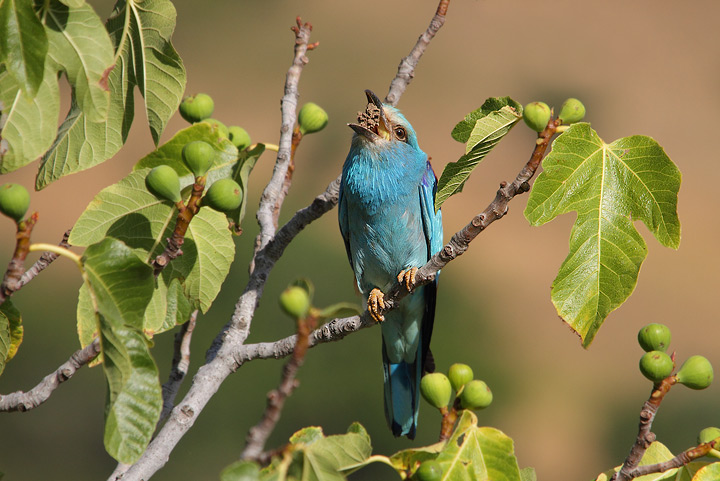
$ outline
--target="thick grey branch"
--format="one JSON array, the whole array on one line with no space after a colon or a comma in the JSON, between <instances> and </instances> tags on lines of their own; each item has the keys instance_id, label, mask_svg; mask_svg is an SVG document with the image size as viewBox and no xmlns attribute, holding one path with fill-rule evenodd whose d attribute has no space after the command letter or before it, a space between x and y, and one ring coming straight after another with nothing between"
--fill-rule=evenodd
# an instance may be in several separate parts
<instances>
[{"instance_id":1,"label":"thick grey branch","mask_svg":"<svg viewBox=\"0 0 720 481\"><path fill-rule=\"evenodd\" d=\"M75 373L80 368L88 363L100 353L100 344L97 338L93 342L84 348L75 352L71 357L54 372L47 376L38 384L34 388L27 392L18 391L7 395L0 395L0 411L6 412L17 411L24 412L32 409L47 401L54 391L58 388L60 384L70 379Z\"/></svg>"}]
</instances>

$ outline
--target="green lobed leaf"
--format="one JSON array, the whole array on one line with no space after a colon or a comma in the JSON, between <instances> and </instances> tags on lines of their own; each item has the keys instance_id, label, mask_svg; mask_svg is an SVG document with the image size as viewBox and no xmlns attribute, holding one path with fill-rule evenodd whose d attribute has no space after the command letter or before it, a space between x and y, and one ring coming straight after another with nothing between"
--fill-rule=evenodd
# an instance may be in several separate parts
<instances>
[{"instance_id":1,"label":"green lobed leaf","mask_svg":"<svg viewBox=\"0 0 720 481\"><path fill-rule=\"evenodd\" d=\"M0 375L4 370L11 344L10 324L9 320L5 314L0 310Z\"/></svg>"},{"instance_id":2,"label":"green lobed leaf","mask_svg":"<svg viewBox=\"0 0 720 481\"><path fill-rule=\"evenodd\" d=\"M49 43L45 29L33 9L33 0L1 0L0 6L0 64L5 64L10 74L17 83L28 99L34 98L45 76L46 57Z\"/></svg>"},{"instance_id":3,"label":"green lobed leaf","mask_svg":"<svg viewBox=\"0 0 720 481\"><path fill-rule=\"evenodd\" d=\"M692 478L691 477L692 481L717 481L720 477L720 463L716 462L705 466L698 470Z\"/></svg>"},{"instance_id":4,"label":"green lobed leaf","mask_svg":"<svg viewBox=\"0 0 720 481\"><path fill-rule=\"evenodd\" d=\"M143 2L119 0L107 25L116 46L120 46L119 52L127 64L132 67L128 72L127 83L137 86L145 100L146 112L150 127L152 137L156 145L168 121L178 108L185 88L186 74L182 61L172 45L171 38L176 22L176 10L170 0L144 0Z\"/></svg>"},{"instance_id":5,"label":"green lobed leaf","mask_svg":"<svg viewBox=\"0 0 720 481\"><path fill-rule=\"evenodd\" d=\"M452 134L455 139L466 143L466 152L458 161L449 163L445 167L438 181L435 199L435 211L439 210L442 204L451 196L462 191L464 184L474 169L513 127L522 117L522 107L507 96L503 98L491 98L486 101L481 108L471 113L455 127Z\"/></svg>"},{"instance_id":6,"label":"green lobed leaf","mask_svg":"<svg viewBox=\"0 0 720 481\"><path fill-rule=\"evenodd\" d=\"M520 470L520 475L521 481L537 481L537 476L534 468L531 467L527 467Z\"/></svg>"},{"instance_id":7,"label":"green lobed leaf","mask_svg":"<svg viewBox=\"0 0 720 481\"><path fill-rule=\"evenodd\" d=\"M136 462L145 450L155 429L162 407L162 397L157 368L150 354L145 337L141 332L131 327L119 325L117 321L108 322L103 316L99 316L100 323L103 366L108 384L108 395L105 408L105 423L104 442L107 452L119 462L130 464Z\"/></svg>"},{"instance_id":8,"label":"green lobed leaf","mask_svg":"<svg viewBox=\"0 0 720 481\"><path fill-rule=\"evenodd\" d=\"M45 24L49 45L48 55L52 62L54 71L64 71L73 89L73 95L78 106L91 122L103 122L107 119L109 106L108 73L115 63L113 45L101 20L90 5L82 3L70 6L55 0L51 0L43 5L39 13Z\"/></svg>"},{"instance_id":9,"label":"green lobed leaf","mask_svg":"<svg viewBox=\"0 0 720 481\"><path fill-rule=\"evenodd\" d=\"M6 300L3 304L0 304L0 314L6 318L8 323L9 343L6 348L4 358L0 354L0 362L6 363L12 359L16 354L19 347L23 340L24 328L22 324L22 316L19 310L14 306L10 300ZM0 368L0 373L2 372L2 368Z\"/></svg>"},{"instance_id":10,"label":"green lobed leaf","mask_svg":"<svg viewBox=\"0 0 720 481\"><path fill-rule=\"evenodd\" d=\"M100 242L89 246L83 256L83 266L99 311L108 322L113 322L121 325L130 326L138 330L142 329L145 310L151 298L154 287L152 268L137 257L133 251L120 240L108 237Z\"/></svg>"},{"instance_id":11,"label":"green lobed leaf","mask_svg":"<svg viewBox=\"0 0 720 481\"><path fill-rule=\"evenodd\" d=\"M97 242L107 235L125 241L141 258L149 260L160 254L164 249L165 239L170 237L177 214L176 208L168 202L159 200L146 189L144 181L149 169L134 171L119 182L101 191L82 214L73 228L70 238L71 245L86 246ZM234 256L234 243L226 221L225 215L208 208L201 208L190 224L182 249L183 254L172 262L163 272L159 280L169 286L173 278L178 278L182 283L184 292L194 307L206 312L219 292L222 283L227 275ZM180 179L182 187L189 185L191 175ZM155 327L157 322L150 323L146 318L145 323Z\"/></svg>"},{"instance_id":12,"label":"green lobed leaf","mask_svg":"<svg viewBox=\"0 0 720 481\"><path fill-rule=\"evenodd\" d=\"M249 176L259 158L265 151L265 144L257 144L257 146L251 150L244 150L240 152L240 155L232 173L232 178L239 184L242 189L242 201L239 207L235 210L227 214L230 219L234 222L236 233L240 228L241 223L245 216L249 189Z\"/></svg>"},{"instance_id":13,"label":"green lobed leaf","mask_svg":"<svg viewBox=\"0 0 720 481\"><path fill-rule=\"evenodd\" d=\"M36 188L40 190L61 177L87 169L104 162L118 152L126 140L134 115L134 87L138 87L145 100L147 114L153 138L156 144L167 122L179 105L186 81L185 71L180 59L169 41L175 22L176 12L170 0L147 0L142 3L119 1L106 25L107 29L115 47L115 66L109 73L108 80L110 99L107 121L102 123L93 123L88 120L74 96L68 115L60 127L54 143L42 159L36 182Z\"/></svg>"},{"instance_id":14,"label":"green lobed leaf","mask_svg":"<svg viewBox=\"0 0 720 481\"><path fill-rule=\"evenodd\" d=\"M570 236L570 251L552 285L552 300L559 314L582 338L583 346L589 346L606 317L629 297L635 287L640 267L647 254L646 244L633 225L633 220L641 220L663 246L677 248L680 241L680 224L677 215L677 199L681 178L680 172L657 143L649 137L635 136L620 139L606 145L586 122L573 125L553 142L552 151L543 161L543 172L538 176L528 200L525 215L531 225L541 225L564 213L575 211L579 214Z\"/></svg>"},{"instance_id":15,"label":"green lobed leaf","mask_svg":"<svg viewBox=\"0 0 720 481\"><path fill-rule=\"evenodd\" d=\"M3 115L7 115L5 124L2 128L2 138L6 148L0 148L0 174L11 172L30 163L42 155L51 145L56 134L60 103L59 89L56 75L49 66L45 70L45 74L33 97L21 90L8 71L0 69L0 103L5 107L1 109Z\"/></svg>"},{"instance_id":16,"label":"green lobed leaf","mask_svg":"<svg viewBox=\"0 0 720 481\"><path fill-rule=\"evenodd\" d=\"M220 481L260 481L260 469L256 462L248 461L238 461L226 467L221 473L220 476Z\"/></svg>"},{"instance_id":17,"label":"green lobed leaf","mask_svg":"<svg viewBox=\"0 0 720 481\"><path fill-rule=\"evenodd\" d=\"M82 6L86 3L85 0L57 0L59 1L63 4L69 7L72 7L77 8Z\"/></svg>"}]
</instances>

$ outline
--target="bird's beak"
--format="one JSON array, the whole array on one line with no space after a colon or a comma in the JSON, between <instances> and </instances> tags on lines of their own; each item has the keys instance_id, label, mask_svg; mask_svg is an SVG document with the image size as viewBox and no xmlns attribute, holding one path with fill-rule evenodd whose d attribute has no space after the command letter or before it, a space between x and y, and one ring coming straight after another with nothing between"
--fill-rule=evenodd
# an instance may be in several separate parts
<instances>
[{"instance_id":1,"label":"bird's beak","mask_svg":"<svg viewBox=\"0 0 720 481\"><path fill-rule=\"evenodd\" d=\"M355 132L364 136L373 141L383 138L388 141L391 137L391 129L388 121L386 117L383 105L380 99L370 90L365 90L368 102L365 112L358 112L358 122L348 124Z\"/></svg>"}]
</instances>

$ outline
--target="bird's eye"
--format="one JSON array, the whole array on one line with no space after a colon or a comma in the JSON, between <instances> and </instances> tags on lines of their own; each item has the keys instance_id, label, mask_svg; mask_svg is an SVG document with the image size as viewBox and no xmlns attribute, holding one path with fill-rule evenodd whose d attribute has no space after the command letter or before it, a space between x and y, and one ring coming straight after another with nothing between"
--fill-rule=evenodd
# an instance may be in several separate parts
<instances>
[{"instance_id":1,"label":"bird's eye","mask_svg":"<svg viewBox=\"0 0 720 481\"><path fill-rule=\"evenodd\" d=\"M404 128L397 126L399 127L395 127L394 132L398 140L405 141L407 136L406 132Z\"/></svg>"}]
</instances>

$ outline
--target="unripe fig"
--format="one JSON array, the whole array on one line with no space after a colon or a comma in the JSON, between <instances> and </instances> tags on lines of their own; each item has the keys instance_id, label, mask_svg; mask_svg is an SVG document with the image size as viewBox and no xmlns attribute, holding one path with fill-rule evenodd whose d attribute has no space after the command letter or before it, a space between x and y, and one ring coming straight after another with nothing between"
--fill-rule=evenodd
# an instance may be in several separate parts
<instances>
[{"instance_id":1,"label":"unripe fig","mask_svg":"<svg viewBox=\"0 0 720 481\"><path fill-rule=\"evenodd\" d=\"M668 327L662 324L656 323L652 323L643 327L638 333L638 341L641 347L647 352L655 350L665 352L670 344L671 338L671 333Z\"/></svg>"},{"instance_id":2,"label":"unripe fig","mask_svg":"<svg viewBox=\"0 0 720 481\"><path fill-rule=\"evenodd\" d=\"M207 123L215 129L217 129L218 133L221 138L228 138L229 132L228 134L228 129L226 125L218 120L213 118L207 118L202 120L202 122Z\"/></svg>"},{"instance_id":3,"label":"unripe fig","mask_svg":"<svg viewBox=\"0 0 720 481\"><path fill-rule=\"evenodd\" d=\"M217 181L209 187L202 201L203 205L207 205L216 210L223 212L231 211L239 207L242 200L242 189L233 179L225 178Z\"/></svg>"},{"instance_id":4,"label":"unripe fig","mask_svg":"<svg viewBox=\"0 0 720 481\"><path fill-rule=\"evenodd\" d=\"M298 123L300 131L303 135L320 131L328 124L328 116L325 110L317 104L308 101L300 110L298 116Z\"/></svg>"},{"instance_id":5,"label":"unripe fig","mask_svg":"<svg viewBox=\"0 0 720 481\"><path fill-rule=\"evenodd\" d=\"M5 215L13 219L17 222L21 221L29 208L30 198L28 191L22 185L11 183L5 183L0 189L0 212Z\"/></svg>"},{"instance_id":6,"label":"unripe fig","mask_svg":"<svg viewBox=\"0 0 720 481\"><path fill-rule=\"evenodd\" d=\"M712 383L713 377L713 369L711 364L705 357L698 355L693 355L685 361L676 375L678 382L692 389L700 390L708 387Z\"/></svg>"},{"instance_id":7,"label":"unripe fig","mask_svg":"<svg viewBox=\"0 0 720 481\"><path fill-rule=\"evenodd\" d=\"M447 406L451 398L452 388L449 379L442 373L437 372L424 375L421 380L420 391L424 399L430 403L433 406L439 409Z\"/></svg>"},{"instance_id":8,"label":"unripe fig","mask_svg":"<svg viewBox=\"0 0 720 481\"><path fill-rule=\"evenodd\" d=\"M448 377L452 386L455 391L459 391L461 387L472 380L474 375L472 369L468 365L460 363L456 363L451 365L448 371Z\"/></svg>"},{"instance_id":9,"label":"unripe fig","mask_svg":"<svg viewBox=\"0 0 720 481\"><path fill-rule=\"evenodd\" d=\"M148 189L151 192L157 197L164 200L169 200L175 203L179 202L181 199L179 178L174 169L167 165L159 165L151 170L146 177L145 181Z\"/></svg>"},{"instance_id":10,"label":"unripe fig","mask_svg":"<svg viewBox=\"0 0 720 481\"><path fill-rule=\"evenodd\" d=\"M213 164L215 156L215 149L208 143L202 140L198 140L187 143L182 150L182 157L184 162L193 174L197 177L204 176Z\"/></svg>"},{"instance_id":11,"label":"unripe fig","mask_svg":"<svg viewBox=\"0 0 720 481\"><path fill-rule=\"evenodd\" d=\"M462 408L476 410L487 408L492 402L493 398L492 392L485 382L478 380L472 380L465 385L460 397Z\"/></svg>"},{"instance_id":12,"label":"unripe fig","mask_svg":"<svg viewBox=\"0 0 720 481\"><path fill-rule=\"evenodd\" d=\"M214 103L212 98L208 94L200 93L193 96L184 97L179 107L179 111L182 117L187 121L191 123L195 123L211 117L214 109Z\"/></svg>"},{"instance_id":13,"label":"unripe fig","mask_svg":"<svg viewBox=\"0 0 720 481\"><path fill-rule=\"evenodd\" d=\"M422 462L416 471L414 477L415 481L440 481L442 478L443 470L440 464L435 460L430 459Z\"/></svg>"},{"instance_id":14,"label":"unripe fig","mask_svg":"<svg viewBox=\"0 0 720 481\"><path fill-rule=\"evenodd\" d=\"M533 102L526 105L523 112L523 118L526 124L533 130L537 132L542 132L547 125L551 117L551 111L548 105L543 102Z\"/></svg>"},{"instance_id":15,"label":"unripe fig","mask_svg":"<svg viewBox=\"0 0 720 481\"><path fill-rule=\"evenodd\" d=\"M720 437L720 428L714 427L708 427L702 430L701 430L698 436L697 440L698 444L706 443L711 441L719 437Z\"/></svg>"},{"instance_id":16,"label":"unripe fig","mask_svg":"<svg viewBox=\"0 0 720 481\"><path fill-rule=\"evenodd\" d=\"M665 352L653 350L655 351L646 352L641 358L639 364L640 370L645 377L655 383L659 383L660 382L671 374L674 366L671 358Z\"/></svg>"},{"instance_id":17,"label":"unripe fig","mask_svg":"<svg viewBox=\"0 0 720 481\"><path fill-rule=\"evenodd\" d=\"M558 118L565 124L570 124L581 121L584 117L586 112L585 107L578 99L573 98L569 98L563 103Z\"/></svg>"},{"instance_id":18,"label":"unripe fig","mask_svg":"<svg viewBox=\"0 0 720 481\"><path fill-rule=\"evenodd\" d=\"M282 292L279 299L280 305L284 312L295 319L301 319L306 317L310 307L310 298L306 290L299 286L290 286Z\"/></svg>"},{"instance_id":19,"label":"unripe fig","mask_svg":"<svg viewBox=\"0 0 720 481\"><path fill-rule=\"evenodd\" d=\"M249 135L245 129L241 127L237 126L229 126L228 129L228 137L231 142L240 150L244 150L251 145L251 139Z\"/></svg>"}]
</instances>

